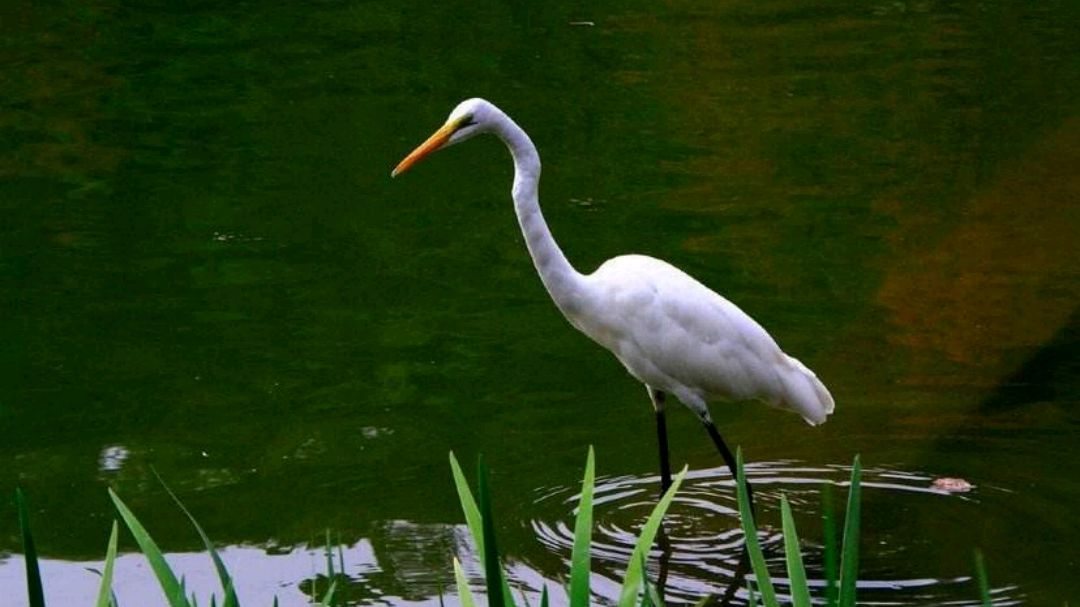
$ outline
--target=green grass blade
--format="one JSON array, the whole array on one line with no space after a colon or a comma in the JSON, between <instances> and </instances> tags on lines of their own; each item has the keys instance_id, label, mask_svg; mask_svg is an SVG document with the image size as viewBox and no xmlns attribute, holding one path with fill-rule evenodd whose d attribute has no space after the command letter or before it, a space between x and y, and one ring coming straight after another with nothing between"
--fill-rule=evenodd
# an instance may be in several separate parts
<instances>
[{"instance_id":1,"label":"green grass blade","mask_svg":"<svg viewBox=\"0 0 1080 607\"><path fill-rule=\"evenodd\" d=\"M344 543L339 531L337 540L339 571L342 576L345 576L345 567L343 547ZM349 585L345 584L338 601L340 605L345 605L349 603Z\"/></svg>"},{"instance_id":2,"label":"green grass blade","mask_svg":"<svg viewBox=\"0 0 1080 607\"><path fill-rule=\"evenodd\" d=\"M593 517L593 506L592 502L595 480L595 473L594 450L590 445L588 452L577 516L575 523L575 536L572 554L572 562L570 586L570 607L588 607L590 595L590 551Z\"/></svg>"},{"instance_id":3,"label":"green grass blade","mask_svg":"<svg viewBox=\"0 0 1080 607\"><path fill-rule=\"evenodd\" d=\"M333 559L333 553L331 543L331 534L328 527L325 531L325 553L327 564L327 575L328 579L333 579L335 576L335 569Z\"/></svg>"},{"instance_id":4,"label":"green grass blade","mask_svg":"<svg viewBox=\"0 0 1080 607\"><path fill-rule=\"evenodd\" d=\"M475 601L472 594L460 563L458 559L454 557L453 562L455 581L459 597L461 603L461 607L475 607Z\"/></svg>"},{"instance_id":5,"label":"green grass blade","mask_svg":"<svg viewBox=\"0 0 1080 607\"><path fill-rule=\"evenodd\" d=\"M736 451L737 467L737 483L736 490L741 522L744 533L745 547L749 556L759 593L766 607L779 607L764 557L758 541L753 513L750 507L741 448Z\"/></svg>"},{"instance_id":6,"label":"green grass blade","mask_svg":"<svg viewBox=\"0 0 1080 607\"><path fill-rule=\"evenodd\" d=\"M841 559L841 567L840 588L838 601L839 607L854 607L856 600L856 585L858 570L861 505L861 468L860 457L856 455L853 462L851 476L850 487L845 518L845 526Z\"/></svg>"},{"instance_id":7,"label":"green grass blade","mask_svg":"<svg viewBox=\"0 0 1080 607\"><path fill-rule=\"evenodd\" d=\"M792 602L795 607L808 607L812 605L803 562L800 550L799 541L790 504L785 494L781 496L782 523L786 561Z\"/></svg>"},{"instance_id":8,"label":"green grass blade","mask_svg":"<svg viewBox=\"0 0 1080 607\"><path fill-rule=\"evenodd\" d=\"M984 559L980 550L974 550L974 557L976 578L979 589L981 602L984 607L992 607L989 581Z\"/></svg>"},{"instance_id":9,"label":"green grass blade","mask_svg":"<svg viewBox=\"0 0 1080 607\"><path fill-rule=\"evenodd\" d=\"M478 504L481 516L483 540L485 551L483 562L487 586L488 600L489 607L504 605L508 607L514 607L513 599L508 588L501 568L497 544L487 468L482 457L479 457L477 466L478 478Z\"/></svg>"},{"instance_id":10,"label":"green grass blade","mask_svg":"<svg viewBox=\"0 0 1080 607\"><path fill-rule=\"evenodd\" d=\"M30 607L44 607L45 603L42 582L35 543L32 536L26 500L21 488L15 488L15 499L25 558L27 593Z\"/></svg>"},{"instance_id":11,"label":"green grass blade","mask_svg":"<svg viewBox=\"0 0 1080 607\"><path fill-rule=\"evenodd\" d=\"M644 565L644 558L652 546L664 516L672 501L689 468L685 466L674 480L671 486L658 503L644 525L636 543L628 564L618 603L619 607L633 607L645 574Z\"/></svg>"},{"instance_id":12,"label":"green grass blade","mask_svg":"<svg viewBox=\"0 0 1080 607\"><path fill-rule=\"evenodd\" d=\"M546 584L542 587L542 592L539 607L549 607L549 599L548 592Z\"/></svg>"},{"instance_id":13,"label":"green grass blade","mask_svg":"<svg viewBox=\"0 0 1080 607\"><path fill-rule=\"evenodd\" d=\"M147 531L114 491L110 487L109 495L118 511L135 540L146 557L157 578L168 603L172 607L189 607L183 587L166 561L160 550Z\"/></svg>"},{"instance_id":14,"label":"green grass blade","mask_svg":"<svg viewBox=\"0 0 1080 607\"><path fill-rule=\"evenodd\" d=\"M335 579L330 585L327 591L322 600L319 604L320 607L330 607L334 598L337 585L337 581Z\"/></svg>"},{"instance_id":15,"label":"green grass blade","mask_svg":"<svg viewBox=\"0 0 1080 607\"><path fill-rule=\"evenodd\" d=\"M115 561L117 553L118 535L118 522L114 520L113 522L104 565L104 569L96 603L96 607L109 607L112 603L112 594L111 585Z\"/></svg>"},{"instance_id":16,"label":"green grass blade","mask_svg":"<svg viewBox=\"0 0 1080 607\"><path fill-rule=\"evenodd\" d=\"M650 582L646 574L642 579L644 586L643 598L641 607L664 607L664 604L655 585ZM644 555L642 555L642 570L645 571Z\"/></svg>"},{"instance_id":17,"label":"green grass blade","mask_svg":"<svg viewBox=\"0 0 1080 607\"><path fill-rule=\"evenodd\" d=\"M836 524L834 510L834 501L833 486L829 484L824 484L821 493L823 518L824 552L825 600L826 607L836 607L838 593L837 580L837 557Z\"/></svg>"},{"instance_id":18,"label":"green grass blade","mask_svg":"<svg viewBox=\"0 0 1080 607\"><path fill-rule=\"evenodd\" d=\"M479 558L483 562L484 556L482 521L481 514L460 466L452 450L449 457L456 488L466 522L476 544Z\"/></svg>"},{"instance_id":19,"label":"green grass blade","mask_svg":"<svg viewBox=\"0 0 1080 607\"><path fill-rule=\"evenodd\" d=\"M238 597L235 593L233 581L222 559L208 536L192 514L164 481L154 468L150 469L166 492L193 526L199 536L211 558L223 589L224 599L222 607L239 607Z\"/></svg>"},{"instance_id":20,"label":"green grass blade","mask_svg":"<svg viewBox=\"0 0 1080 607\"><path fill-rule=\"evenodd\" d=\"M451 450L449 457L453 477L467 525L477 547L478 556L481 563L485 563L485 552L483 526L483 517L455 456ZM509 586L504 574L500 571L504 597L511 597ZM512 598L508 604L512 604Z\"/></svg>"}]
</instances>

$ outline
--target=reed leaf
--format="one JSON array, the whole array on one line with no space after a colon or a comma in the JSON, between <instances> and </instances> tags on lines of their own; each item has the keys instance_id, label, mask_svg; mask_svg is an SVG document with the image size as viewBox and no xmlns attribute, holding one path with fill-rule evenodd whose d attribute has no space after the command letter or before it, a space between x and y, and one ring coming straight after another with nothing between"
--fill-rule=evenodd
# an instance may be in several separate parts
<instances>
[{"instance_id":1,"label":"reed leaf","mask_svg":"<svg viewBox=\"0 0 1080 607\"><path fill-rule=\"evenodd\" d=\"M845 525L841 558L841 572L838 605L842 607L855 607L856 598L859 551L860 520L861 514L861 465L860 458L857 454L853 461L845 521Z\"/></svg>"},{"instance_id":2,"label":"reed leaf","mask_svg":"<svg viewBox=\"0 0 1080 607\"><path fill-rule=\"evenodd\" d=\"M190 607L183 587L168 564L159 548L143 526L114 491L110 488L108 492L115 506L132 535L147 559L158 580L160 586L170 607Z\"/></svg>"},{"instance_id":3,"label":"reed leaf","mask_svg":"<svg viewBox=\"0 0 1080 607\"><path fill-rule=\"evenodd\" d=\"M238 597L235 593L233 580L222 559L210 539L196 519L166 483L156 470L152 468L152 472L158 481L177 506L193 526L210 556L223 589L223 602L222 607L239 607Z\"/></svg>"},{"instance_id":4,"label":"reed leaf","mask_svg":"<svg viewBox=\"0 0 1080 607\"><path fill-rule=\"evenodd\" d=\"M766 607L779 607L764 557L758 541L756 526L749 502L741 446L736 451L737 466L736 481L736 490L742 528L744 532L745 544L760 595Z\"/></svg>"},{"instance_id":5,"label":"reed leaf","mask_svg":"<svg viewBox=\"0 0 1080 607\"><path fill-rule=\"evenodd\" d=\"M824 552L825 600L826 607L836 607L838 594L837 579L837 560L836 523L835 519L833 486L829 484L824 484L821 493L823 518Z\"/></svg>"},{"instance_id":6,"label":"reed leaf","mask_svg":"<svg viewBox=\"0 0 1080 607\"><path fill-rule=\"evenodd\" d=\"M642 585L642 581L645 574L644 565L644 558L652 546L662 520L689 468L685 465L674 480L671 486L654 508L642 529L629 561L618 603L619 607L630 607L634 605L637 594Z\"/></svg>"},{"instance_id":7,"label":"reed leaf","mask_svg":"<svg viewBox=\"0 0 1080 607\"><path fill-rule=\"evenodd\" d=\"M460 466L452 450L449 455L452 473L459 499L467 525L476 544L479 558L483 562L485 553L483 542L482 519L481 514Z\"/></svg>"},{"instance_id":8,"label":"reed leaf","mask_svg":"<svg viewBox=\"0 0 1080 607\"><path fill-rule=\"evenodd\" d=\"M27 593L30 607L44 607L45 603L41 576L36 548L32 535L25 497L20 487L15 489L15 499L25 558Z\"/></svg>"},{"instance_id":9,"label":"reed leaf","mask_svg":"<svg viewBox=\"0 0 1080 607\"><path fill-rule=\"evenodd\" d=\"M782 523L786 561L792 602L795 607L810 607L812 604L805 571L799 544L799 540L790 504L786 496L782 494L781 499Z\"/></svg>"},{"instance_id":10,"label":"reed leaf","mask_svg":"<svg viewBox=\"0 0 1080 607\"><path fill-rule=\"evenodd\" d=\"M112 525L101 582L96 603L96 607L109 607L114 604L111 587L115 560L117 555L118 533L118 523L114 520Z\"/></svg>"},{"instance_id":11,"label":"reed leaf","mask_svg":"<svg viewBox=\"0 0 1080 607\"><path fill-rule=\"evenodd\" d=\"M330 607L334 598L337 585L337 581L335 580L331 582L331 583L327 591L322 600L319 604L320 607Z\"/></svg>"},{"instance_id":12,"label":"reed leaf","mask_svg":"<svg viewBox=\"0 0 1080 607\"><path fill-rule=\"evenodd\" d=\"M330 530L328 527L325 531L325 541L324 548L327 564L327 575L328 579L333 579L336 574L333 559L333 554L331 542L331 535Z\"/></svg>"},{"instance_id":13,"label":"reed leaf","mask_svg":"<svg viewBox=\"0 0 1080 607\"><path fill-rule=\"evenodd\" d=\"M506 584L500 563L495 528L487 468L481 455L478 459L477 467L478 485L478 504L481 516L483 541L485 548L485 552L483 560L488 597L488 603L489 607L504 605L508 607L514 607L513 599Z\"/></svg>"},{"instance_id":14,"label":"reed leaf","mask_svg":"<svg viewBox=\"0 0 1080 607\"><path fill-rule=\"evenodd\" d=\"M480 510L454 454L450 451L449 458L453 477L467 525L473 537L481 563L486 563L483 517ZM500 569L499 576L501 583L503 596L508 598L506 605L513 605L509 586L504 573Z\"/></svg>"},{"instance_id":15,"label":"reed leaf","mask_svg":"<svg viewBox=\"0 0 1080 607\"><path fill-rule=\"evenodd\" d=\"M475 602L460 562L457 558L453 558L453 564L455 577L455 581L461 603L461 607L475 607Z\"/></svg>"},{"instance_id":16,"label":"reed leaf","mask_svg":"<svg viewBox=\"0 0 1080 607\"><path fill-rule=\"evenodd\" d=\"M983 555L980 550L974 550L974 559L977 583L979 588L981 604L985 607L991 607L992 603L990 591L990 585Z\"/></svg>"},{"instance_id":17,"label":"reed leaf","mask_svg":"<svg viewBox=\"0 0 1080 607\"><path fill-rule=\"evenodd\" d=\"M650 582L646 574L642 579L644 587L642 602L640 607L664 607L663 601L655 585ZM645 571L644 555L642 555L642 570Z\"/></svg>"},{"instance_id":18,"label":"reed leaf","mask_svg":"<svg viewBox=\"0 0 1080 607\"><path fill-rule=\"evenodd\" d=\"M593 505L592 501L595 481L595 468L594 449L590 446L588 452L575 526L575 536L572 554L572 563L570 585L570 607L588 607L590 595L590 552L593 517Z\"/></svg>"}]
</instances>

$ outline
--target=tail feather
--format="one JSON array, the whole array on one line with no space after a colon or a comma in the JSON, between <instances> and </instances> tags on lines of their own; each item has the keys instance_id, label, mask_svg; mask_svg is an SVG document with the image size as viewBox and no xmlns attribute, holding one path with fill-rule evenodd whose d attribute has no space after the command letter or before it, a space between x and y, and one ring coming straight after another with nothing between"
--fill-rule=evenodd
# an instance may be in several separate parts
<instances>
[{"instance_id":1,"label":"tail feather","mask_svg":"<svg viewBox=\"0 0 1080 607\"><path fill-rule=\"evenodd\" d=\"M825 422L829 414L833 413L835 404L832 396L826 387L817 377L815 373L796 359L785 355L790 366L782 375L786 390L782 402L782 406L799 414L811 425L816 426Z\"/></svg>"}]
</instances>

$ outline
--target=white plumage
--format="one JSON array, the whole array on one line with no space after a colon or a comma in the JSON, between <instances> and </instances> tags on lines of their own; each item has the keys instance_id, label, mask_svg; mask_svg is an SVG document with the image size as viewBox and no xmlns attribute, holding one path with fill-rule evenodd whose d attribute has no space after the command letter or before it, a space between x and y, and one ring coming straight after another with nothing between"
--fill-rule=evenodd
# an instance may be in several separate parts
<instances>
[{"instance_id":1,"label":"white plumage","mask_svg":"<svg viewBox=\"0 0 1080 607\"><path fill-rule=\"evenodd\" d=\"M813 426L822 423L835 407L831 395L812 371L780 349L771 336L741 309L667 262L641 255L618 256L606 262L590 275L582 275L571 266L554 240L539 208L538 185L541 169L538 152L526 133L497 107L483 99L470 99L455 107L446 124L410 154L392 172L395 177L428 154L483 133L494 133L509 147L515 167L512 195L519 224L538 274L555 303L572 325L614 353L633 377L646 384L656 412L663 484L670 485L663 395L671 393L699 416L729 467L734 472L733 458L714 427L707 405L708 401L755 400L797 413Z\"/></svg>"},{"instance_id":2,"label":"white plumage","mask_svg":"<svg viewBox=\"0 0 1080 607\"><path fill-rule=\"evenodd\" d=\"M821 424L835 408L830 393L809 369L783 352L769 334L742 310L685 273L664 261L641 255L625 255L608 260L592 274L584 277L589 297L581 310L568 315L571 324L614 353L633 377L655 389L672 394L705 420L710 420L707 401L755 400L800 414L811 425Z\"/></svg>"}]
</instances>

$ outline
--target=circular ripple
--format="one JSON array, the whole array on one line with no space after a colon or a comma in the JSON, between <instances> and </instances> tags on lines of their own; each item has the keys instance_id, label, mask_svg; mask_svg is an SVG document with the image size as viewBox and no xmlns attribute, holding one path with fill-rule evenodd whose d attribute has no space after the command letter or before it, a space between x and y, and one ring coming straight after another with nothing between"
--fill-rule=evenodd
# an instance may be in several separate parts
<instances>
[{"instance_id":1,"label":"circular ripple","mask_svg":"<svg viewBox=\"0 0 1080 607\"><path fill-rule=\"evenodd\" d=\"M740 527L733 480L725 467L689 472L665 519L664 535L649 556L650 579L663 586L667 603L694 603L707 594L730 596L731 604L746 604L746 581L740 565L744 537ZM834 509L842 509L851 468L846 466L811 467L792 460L749 464L745 470L754 490L759 522L758 538L772 573L786 571L779 521L780 494L786 495L798 516L803 554L812 586L822 586L823 547L806 539L820 536L820 529L810 529L811 518L820 518L822 485L836 486ZM616 476L597 479L594 492L593 585L602 595L616 595L640 528L658 501L659 477ZM978 605L977 592L969 577L941 578L877 579L862 574L859 584L860 605L923 605L927 604ZM550 487L538 492L537 504L557 513L552 520L535 519L530 522L537 537L553 553L559 555L568 567L573 543L573 518L579 497L578 486ZM970 493L952 494L932 488L932 475L885 468L869 468L862 471L863 502L879 490L910 499L945 499L958 505L978 500L979 488ZM903 538L877 542L872 551L864 540L861 571L867 571L866 561L895 563L872 570L893 570L896 562L909 558ZM994 605L1020 604L1018 589L1012 586L994 589ZM773 578L779 592L786 592L786 578ZM916 570L920 563L908 563Z\"/></svg>"}]
</instances>

